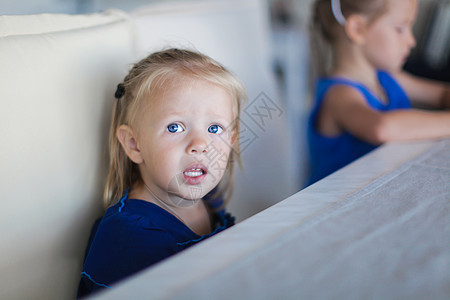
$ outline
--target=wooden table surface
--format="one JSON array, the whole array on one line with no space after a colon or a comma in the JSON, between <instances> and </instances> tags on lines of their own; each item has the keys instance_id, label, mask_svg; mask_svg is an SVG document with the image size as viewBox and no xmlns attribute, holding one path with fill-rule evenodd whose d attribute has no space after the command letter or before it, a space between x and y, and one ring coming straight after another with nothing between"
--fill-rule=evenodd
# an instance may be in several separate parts
<instances>
[{"instance_id":1,"label":"wooden table surface","mask_svg":"<svg viewBox=\"0 0 450 300\"><path fill-rule=\"evenodd\" d=\"M179 254L124 281L114 288L95 297L99 299L450 299L450 139L430 141L386 144L328 177L221 233Z\"/></svg>"}]
</instances>

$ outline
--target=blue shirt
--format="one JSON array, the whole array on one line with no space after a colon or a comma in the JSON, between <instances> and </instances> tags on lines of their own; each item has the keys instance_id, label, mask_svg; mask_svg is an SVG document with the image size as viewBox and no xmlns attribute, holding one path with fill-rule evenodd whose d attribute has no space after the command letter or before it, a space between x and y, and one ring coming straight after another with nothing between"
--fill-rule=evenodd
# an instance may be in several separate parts
<instances>
[{"instance_id":1,"label":"blue shirt","mask_svg":"<svg viewBox=\"0 0 450 300\"><path fill-rule=\"evenodd\" d=\"M378 79L387 96L387 103L382 102L366 87L361 83L342 78L320 78L317 84L315 96L315 102L308 123L308 140L310 156L311 170L310 184L330 174L360 157L377 147L352 135L348 132L344 132L337 136L332 137L324 136L316 130L317 117L326 93L333 85L348 85L360 91L366 100L367 104L373 109L379 111L388 111L398 109L410 109L411 105L407 95L402 88L391 75L383 71L378 71Z\"/></svg>"},{"instance_id":2,"label":"blue shirt","mask_svg":"<svg viewBox=\"0 0 450 300\"><path fill-rule=\"evenodd\" d=\"M177 218L170 213L155 204L140 199L128 199L124 197L121 201L107 210L103 218L94 225L91 241L89 242L78 293L79 297L87 295L95 290L107 287L125 277L154 264L199 242L233 225L235 219L223 210L213 214L213 224L215 229L211 234L200 236L195 233Z\"/></svg>"}]
</instances>

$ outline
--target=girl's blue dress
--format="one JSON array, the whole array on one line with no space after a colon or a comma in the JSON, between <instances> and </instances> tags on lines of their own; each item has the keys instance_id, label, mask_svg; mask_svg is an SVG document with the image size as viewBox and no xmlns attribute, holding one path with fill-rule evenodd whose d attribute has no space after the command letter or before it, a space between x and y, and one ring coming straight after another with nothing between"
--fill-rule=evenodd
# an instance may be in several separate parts
<instances>
[{"instance_id":1,"label":"girl's blue dress","mask_svg":"<svg viewBox=\"0 0 450 300\"><path fill-rule=\"evenodd\" d=\"M213 224L215 229L211 234L200 236L196 234L177 218L157 205L143 200L129 199L125 196L120 202L108 209L102 219L98 220L93 228L87 250L77 297L84 297L96 290L109 287L116 282L126 277L158 262L199 242L233 225L235 218L223 210L213 213ZM218 207L223 203L222 199L214 199L214 203L205 200L208 205L214 209Z\"/></svg>"},{"instance_id":2,"label":"girl's blue dress","mask_svg":"<svg viewBox=\"0 0 450 300\"><path fill-rule=\"evenodd\" d=\"M316 130L317 117L326 93L333 85L348 85L360 91L366 100L368 105L375 110L382 111L388 111L398 109L410 109L411 105L407 95L403 89L389 73L382 71L378 71L378 79L386 94L388 99L387 103L382 102L374 96L372 92L361 83L342 78L322 78L317 82L314 105L308 121L308 139L311 168L311 175L308 184L311 184L330 174L360 157L377 147L377 145L373 145L354 136L347 132L332 137L324 136Z\"/></svg>"}]
</instances>

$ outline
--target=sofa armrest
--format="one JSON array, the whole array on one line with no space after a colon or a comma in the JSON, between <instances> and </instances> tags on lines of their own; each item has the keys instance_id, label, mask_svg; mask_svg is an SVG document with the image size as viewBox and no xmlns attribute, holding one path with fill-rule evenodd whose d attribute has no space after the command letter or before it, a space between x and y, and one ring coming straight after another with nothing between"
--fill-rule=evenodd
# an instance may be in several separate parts
<instances>
[{"instance_id":1,"label":"sofa armrest","mask_svg":"<svg viewBox=\"0 0 450 300\"><path fill-rule=\"evenodd\" d=\"M0 152L1 175L0 186L2 193L0 219L1 232L0 254L0 299L57 299L74 298L76 291L88 234L94 219L102 213L101 195L105 172L107 135L115 85L121 81L134 57L133 31L130 22L120 11L79 16L59 15L0 16L0 75L1 85L0 134L2 141Z\"/></svg>"}]
</instances>

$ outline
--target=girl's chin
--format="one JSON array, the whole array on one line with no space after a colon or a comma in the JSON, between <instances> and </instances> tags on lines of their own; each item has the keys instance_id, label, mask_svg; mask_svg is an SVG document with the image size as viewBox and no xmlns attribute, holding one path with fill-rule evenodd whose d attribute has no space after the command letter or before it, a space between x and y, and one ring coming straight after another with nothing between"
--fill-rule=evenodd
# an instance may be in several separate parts
<instances>
[{"instance_id":1,"label":"girl's chin","mask_svg":"<svg viewBox=\"0 0 450 300\"><path fill-rule=\"evenodd\" d=\"M193 205L200 201L204 195L201 197L197 198L196 196L194 197L190 197L190 195L169 194L168 197L168 204L178 207L188 207Z\"/></svg>"},{"instance_id":2,"label":"girl's chin","mask_svg":"<svg viewBox=\"0 0 450 300\"><path fill-rule=\"evenodd\" d=\"M203 176L191 177L186 179L186 176L178 177L169 184L169 189L168 193L170 202L179 205L185 202L186 206L201 199L215 187L219 183L210 176L201 175Z\"/></svg>"},{"instance_id":3,"label":"girl's chin","mask_svg":"<svg viewBox=\"0 0 450 300\"><path fill-rule=\"evenodd\" d=\"M185 185L179 190L175 192L168 192L169 203L181 207L187 207L192 205L196 203L202 199L211 189L207 189L199 185Z\"/></svg>"}]
</instances>

